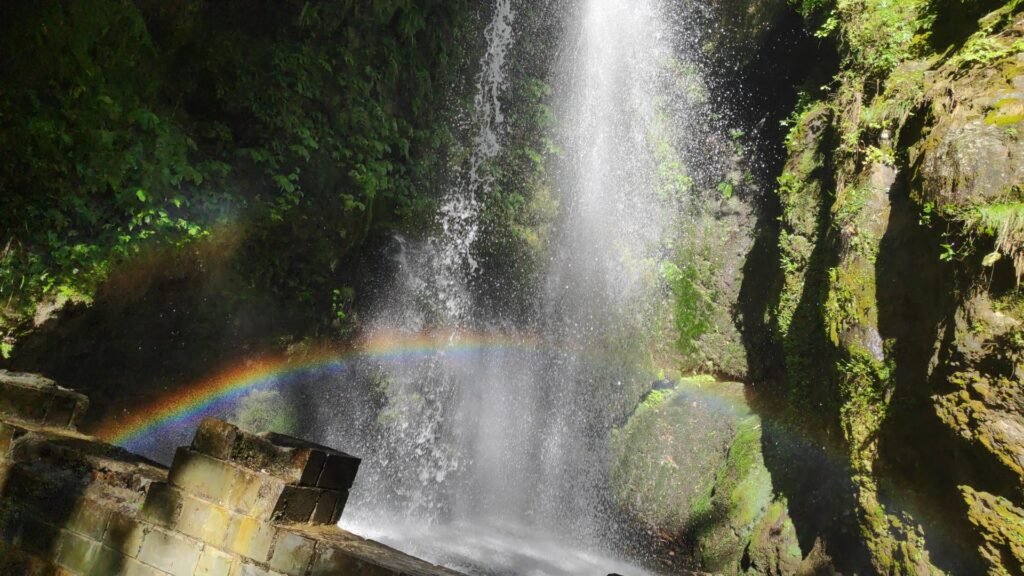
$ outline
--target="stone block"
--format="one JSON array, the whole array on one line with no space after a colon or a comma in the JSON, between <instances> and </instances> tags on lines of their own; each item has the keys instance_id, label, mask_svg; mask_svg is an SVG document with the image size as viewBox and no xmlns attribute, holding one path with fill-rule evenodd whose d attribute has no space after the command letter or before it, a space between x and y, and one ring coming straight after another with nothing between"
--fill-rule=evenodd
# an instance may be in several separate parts
<instances>
[{"instance_id":1,"label":"stone block","mask_svg":"<svg viewBox=\"0 0 1024 576\"><path fill-rule=\"evenodd\" d=\"M229 461L241 467L271 476L287 484L316 487L325 465L331 455L358 462L355 458L329 448L287 436L273 433L258 435L245 432L228 423L214 419L204 419L197 430L192 445L193 450L221 460Z\"/></svg>"},{"instance_id":2,"label":"stone block","mask_svg":"<svg viewBox=\"0 0 1024 576\"><path fill-rule=\"evenodd\" d=\"M51 398L45 419L45 425L54 427L70 429L75 427L78 417L85 411L85 407L77 398L60 395L56 395Z\"/></svg>"},{"instance_id":3,"label":"stone block","mask_svg":"<svg viewBox=\"0 0 1024 576\"><path fill-rule=\"evenodd\" d=\"M48 398L46 394L38 390L10 384L0 381L0 414L21 420L40 423L44 421Z\"/></svg>"},{"instance_id":4,"label":"stone block","mask_svg":"<svg viewBox=\"0 0 1024 576\"><path fill-rule=\"evenodd\" d=\"M201 551L201 544L189 540L183 536L173 534L155 527L146 533L138 558L142 562L174 576L192 576L197 565Z\"/></svg>"},{"instance_id":5,"label":"stone block","mask_svg":"<svg viewBox=\"0 0 1024 576\"><path fill-rule=\"evenodd\" d=\"M347 500L347 492L325 490L320 492L320 497L310 519L310 524L327 525L333 525L338 523Z\"/></svg>"},{"instance_id":6,"label":"stone block","mask_svg":"<svg viewBox=\"0 0 1024 576\"><path fill-rule=\"evenodd\" d=\"M319 484L328 463L333 456L336 460L347 461L350 467L354 461L355 469L358 470L359 459L339 451L289 436L273 433L269 433L264 436L280 450L289 454L290 460L294 470L301 470L297 483L303 486L311 486L326 487ZM352 478L354 479L356 470L352 470Z\"/></svg>"},{"instance_id":7,"label":"stone block","mask_svg":"<svg viewBox=\"0 0 1024 576\"><path fill-rule=\"evenodd\" d=\"M279 499L285 487L284 483L276 478L239 469L240 473L235 478L226 498L228 507L248 515L264 519L269 519L276 508Z\"/></svg>"},{"instance_id":8,"label":"stone block","mask_svg":"<svg viewBox=\"0 0 1024 576\"><path fill-rule=\"evenodd\" d=\"M398 576L398 574L383 567L355 557L344 551L336 548L326 547L318 547L309 576L332 576L354 574L362 576Z\"/></svg>"},{"instance_id":9,"label":"stone block","mask_svg":"<svg viewBox=\"0 0 1024 576\"><path fill-rule=\"evenodd\" d=\"M236 426L223 421L211 418L205 418L200 423L193 437L192 449L196 451L221 460L230 460L237 437L240 431Z\"/></svg>"},{"instance_id":10,"label":"stone block","mask_svg":"<svg viewBox=\"0 0 1024 576\"><path fill-rule=\"evenodd\" d=\"M111 514L103 541L104 545L130 557L137 557L139 553L147 527L130 516L116 511Z\"/></svg>"},{"instance_id":11,"label":"stone block","mask_svg":"<svg viewBox=\"0 0 1024 576\"><path fill-rule=\"evenodd\" d=\"M111 513L110 509L103 506L95 500L83 499L78 502L66 527L73 532L97 541L102 541L104 536Z\"/></svg>"},{"instance_id":12,"label":"stone block","mask_svg":"<svg viewBox=\"0 0 1024 576\"><path fill-rule=\"evenodd\" d=\"M195 576L229 576L233 563L232 557L209 546L204 548L195 571Z\"/></svg>"},{"instance_id":13,"label":"stone block","mask_svg":"<svg viewBox=\"0 0 1024 576\"><path fill-rule=\"evenodd\" d=\"M119 574L123 573L126 564L129 558L120 552L111 548L105 546L101 546L96 560L91 569L90 576L98 576Z\"/></svg>"},{"instance_id":14,"label":"stone block","mask_svg":"<svg viewBox=\"0 0 1024 576\"><path fill-rule=\"evenodd\" d=\"M269 523L247 516L238 515L232 518L226 537L226 548L235 553L258 562L267 562L275 536L275 529Z\"/></svg>"},{"instance_id":15,"label":"stone block","mask_svg":"<svg viewBox=\"0 0 1024 576\"><path fill-rule=\"evenodd\" d=\"M360 463L360 459L341 453L328 455L322 472L315 486L323 489L343 491L349 490L355 479Z\"/></svg>"},{"instance_id":16,"label":"stone block","mask_svg":"<svg viewBox=\"0 0 1024 576\"><path fill-rule=\"evenodd\" d=\"M141 511L141 518L156 525L171 528L177 523L183 505L184 493L165 483L155 482L149 486Z\"/></svg>"},{"instance_id":17,"label":"stone block","mask_svg":"<svg viewBox=\"0 0 1024 576\"><path fill-rule=\"evenodd\" d=\"M249 474L226 463L201 453L182 447L177 450L170 470L168 479L170 484L186 492L220 504L227 504L229 494L236 476Z\"/></svg>"},{"instance_id":18,"label":"stone block","mask_svg":"<svg viewBox=\"0 0 1024 576\"><path fill-rule=\"evenodd\" d=\"M88 401L84 395L57 386L53 381L37 375L11 372L0 370L0 414L13 418L63 428L73 428L77 419L87 409Z\"/></svg>"},{"instance_id":19,"label":"stone block","mask_svg":"<svg viewBox=\"0 0 1024 576\"><path fill-rule=\"evenodd\" d=\"M61 530L58 541L57 564L62 567L77 573L87 574L91 572L100 555L101 545L95 541L66 530Z\"/></svg>"},{"instance_id":20,"label":"stone block","mask_svg":"<svg viewBox=\"0 0 1024 576\"><path fill-rule=\"evenodd\" d=\"M318 489L293 486L285 486L278 500L272 515L272 519L277 522L290 522L305 523L309 521L321 495L322 491Z\"/></svg>"},{"instance_id":21,"label":"stone block","mask_svg":"<svg viewBox=\"0 0 1024 576\"><path fill-rule=\"evenodd\" d=\"M326 454L322 452L313 450L307 450L306 455L306 460L303 466L303 470L298 482L301 486L316 486L317 481L321 475L326 458Z\"/></svg>"},{"instance_id":22,"label":"stone block","mask_svg":"<svg viewBox=\"0 0 1024 576\"><path fill-rule=\"evenodd\" d=\"M131 558L127 558L122 568L121 576L168 576L168 573L142 563L137 560ZM98 573L90 576L102 576Z\"/></svg>"},{"instance_id":23,"label":"stone block","mask_svg":"<svg viewBox=\"0 0 1024 576\"><path fill-rule=\"evenodd\" d=\"M314 553L315 543L309 539L287 531L280 531L269 563L271 568L289 576L304 576Z\"/></svg>"},{"instance_id":24,"label":"stone block","mask_svg":"<svg viewBox=\"0 0 1024 576\"><path fill-rule=\"evenodd\" d=\"M235 564L229 576L285 576L275 571L268 570L260 566L249 563L241 562Z\"/></svg>"},{"instance_id":25,"label":"stone block","mask_svg":"<svg viewBox=\"0 0 1024 576\"><path fill-rule=\"evenodd\" d=\"M191 537L220 546L225 545L225 539L231 520L236 514L224 508L196 498L185 495L181 513L176 526L177 530Z\"/></svg>"}]
</instances>

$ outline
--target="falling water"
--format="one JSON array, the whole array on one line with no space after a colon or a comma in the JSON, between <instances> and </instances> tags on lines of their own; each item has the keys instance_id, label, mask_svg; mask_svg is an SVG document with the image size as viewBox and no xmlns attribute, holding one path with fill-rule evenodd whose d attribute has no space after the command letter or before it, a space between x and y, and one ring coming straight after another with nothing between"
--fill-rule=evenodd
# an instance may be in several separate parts
<instances>
[{"instance_id":1,"label":"falling water","mask_svg":"<svg viewBox=\"0 0 1024 576\"><path fill-rule=\"evenodd\" d=\"M485 31L487 48L482 60L474 104L472 124L477 130L468 167L456 180L457 185L449 189L443 197L439 215L442 234L430 243L431 253L423 264L434 267L434 278L439 291L439 298L445 307L445 320L461 326L469 320L470 299L467 289L469 277L477 271L478 265L473 256L473 247L478 234L479 224L480 200L493 183L493 179L486 169L487 163L493 160L501 150L500 141L504 120L501 109L501 97L507 87L506 56L513 41L511 0L498 0L492 20Z\"/></svg>"},{"instance_id":2,"label":"falling water","mask_svg":"<svg viewBox=\"0 0 1024 576\"><path fill-rule=\"evenodd\" d=\"M420 242L396 236L392 258L398 273L371 322L371 332L416 334L435 329L450 331L450 348L413 364L364 367L379 383L386 407L376 416L373 461L363 469L363 482L386 487L354 496L350 518L367 517L378 526L383 513L406 525L424 522L437 523L451 518L454 506L466 507L464 477L482 468L474 464L473 433L466 428L473 398L482 382L489 383L499 378L494 358L484 355L471 362L453 363L449 355L481 328L473 315L470 282L479 269L473 250L479 232L481 201L494 183L487 166L500 154L504 123L501 100L507 89L506 57L514 39L512 0L497 0L490 23L485 30L486 50L481 60L472 114L467 123L474 133L468 163L454 169L453 183L443 195L438 216L439 233ZM342 428L341 442L353 429Z\"/></svg>"},{"instance_id":3,"label":"falling water","mask_svg":"<svg viewBox=\"0 0 1024 576\"><path fill-rule=\"evenodd\" d=\"M347 527L433 561L478 574L642 574L640 569L610 557L621 546L625 529L613 506L607 473L609 431L624 407L636 399L636 381L643 376L627 352L645 329L657 283L656 263L673 216L658 191L658 171L650 141L670 46L657 0L584 0L563 10L569 24L552 81L562 154L555 185L561 208L537 305L539 324L510 329L487 324L487 315L473 309L472 278L482 270L473 254L480 224L481 200L493 184L487 165L501 156L504 127L502 100L509 97L506 58L515 40L512 0L496 0L486 34L487 48L481 62L470 125L475 129L470 157L441 201L438 234L424 241L396 237L391 257L398 272L371 321L372 331L416 333L441 328L451 331L451 349L402 365L366 363L358 369L360 379L376 383L372 393L356 399L348 387L323 398L322 426L330 430L328 442L367 456L344 521ZM456 356L452 352L475 334L498 332L515 342L516 334L533 334L520 346Z\"/></svg>"}]
</instances>

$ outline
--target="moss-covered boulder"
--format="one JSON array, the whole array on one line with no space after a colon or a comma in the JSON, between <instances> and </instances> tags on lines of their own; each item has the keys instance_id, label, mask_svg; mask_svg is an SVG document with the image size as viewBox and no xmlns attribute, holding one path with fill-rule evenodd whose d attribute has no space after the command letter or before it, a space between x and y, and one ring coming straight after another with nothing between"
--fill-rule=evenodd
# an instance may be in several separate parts
<instances>
[{"instance_id":1,"label":"moss-covered boulder","mask_svg":"<svg viewBox=\"0 0 1024 576\"><path fill-rule=\"evenodd\" d=\"M687 544L703 569L726 574L796 574L803 556L784 500L776 497L761 451L761 421L745 404L743 384L717 382L709 378L683 380L676 389L652 391L627 423L613 432L612 480L619 503L629 513L662 538Z\"/></svg>"}]
</instances>

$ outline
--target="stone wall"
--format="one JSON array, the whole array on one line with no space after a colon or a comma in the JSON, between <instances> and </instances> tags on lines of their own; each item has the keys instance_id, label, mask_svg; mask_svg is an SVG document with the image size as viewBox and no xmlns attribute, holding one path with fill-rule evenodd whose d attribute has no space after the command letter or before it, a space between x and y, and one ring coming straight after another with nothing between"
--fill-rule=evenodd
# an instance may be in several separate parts
<instances>
[{"instance_id":1,"label":"stone wall","mask_svg":"<svg viewBox=\"0 0 1024 576\"><path fill-rule=\"evenodd\" d=\"M376 542L360 538L336 527L359 466L359 459L331 449L280 435L253 435L213 418L201 422L191 446L179 448L170 470L75 431L75 423L87 406L86 398L39 377L0 371L0 574L39 575L304 576L346 574L429 576L457 574L408 556Z\"/></svg>"}]
</instances>

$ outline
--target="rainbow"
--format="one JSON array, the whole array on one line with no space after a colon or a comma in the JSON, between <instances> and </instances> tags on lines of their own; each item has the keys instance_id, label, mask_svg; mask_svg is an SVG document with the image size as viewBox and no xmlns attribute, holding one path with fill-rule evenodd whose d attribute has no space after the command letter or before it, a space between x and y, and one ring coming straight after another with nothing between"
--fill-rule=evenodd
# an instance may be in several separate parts
<instances>
[{"instance_id":1,"label":"rainbow","mask_svg":"<svg viewBox=\"0 0 1024 576\"><path fill-rule=\"evenodd\" d=\"M483 352L494 352L535 348L538 340L534 337L445 331L436 331L427 333L382 333L361 341L348 348L319 348L296 357L281 355L250 358L191 385L183 387L127 414L108 417L93 431L94 435L110 443L133 450L144 449L151 441L170 436L174 437L189 433L203 417L224 414L244 396L255 389L276 388L312 374L341 374L353 360L362 359L386 362L399 362L420 359L442 353L449 358L467 357Z\"/></svg>"}]
</instances>

